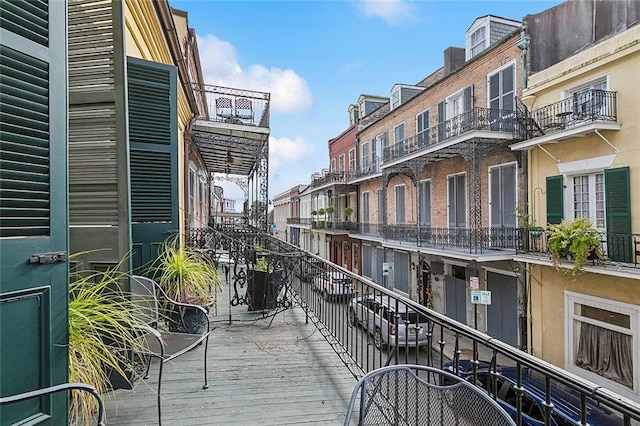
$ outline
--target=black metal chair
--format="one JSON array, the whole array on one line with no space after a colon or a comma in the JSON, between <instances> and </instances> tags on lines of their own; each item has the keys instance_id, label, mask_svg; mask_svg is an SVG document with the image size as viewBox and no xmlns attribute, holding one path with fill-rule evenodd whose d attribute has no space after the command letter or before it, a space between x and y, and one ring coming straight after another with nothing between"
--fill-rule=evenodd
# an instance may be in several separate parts
<instances>
[{"instance_id":1,"label":"black metal chair","mask_svg":"<svg viewBox=\"0 0 640 426\"><path fill-rule=\"evenodd\" d=\"M487 426L515 426L515 422L503 408L484 390L475 386L461 378L441 370L425 366L404 364L379 368L365 375L358 383L352 394L344 425L350 425L357 420L357 425L439 425L456 426L460 425Z\"/></svg>"},{"instance_id":2,"label":"black metal chair","mask_svg":"<svg viewBox=\"0 0 640 426\"><path fill-rule=\"evenodd\" d=\"M105 426L105 410L103 401L100 395L93 386L83 383L65 383L36 390L5 397L0 397L0 406L40 397L63 391L77 390L91 393L96 399L98 403L98 407L97 424L100 426Z\"/></svg>"},{"instance_id":3,"label":"black metal chair","mask_svg":"<svg viewBox=\"0 0 640 426\"><path fill-rule=\"evenodd\" d=\"M140 319L149 326L140 327L142 342L141 346L145 348L140 355L145 356L148 360L144 378L147 378L152 357L160 360L157 390L158 424L162 425L161 408L161 389L163 369L164 364L190 351L199 345L204 344L203 368L204 374L204 389L208 389L207 366L208 339L211 331L207 312L202 306L178 302L169 298L160 286L152 279L140 276L133 276L132 283L132 294L133 302L138 306L137 314L145 317ZM196 317L203 315L206 325L202 333L194 334L166 330L163 326L163 319L160 314L161 302L166 306L170 306L194 313Z\"/></svg>"}]
</instances>

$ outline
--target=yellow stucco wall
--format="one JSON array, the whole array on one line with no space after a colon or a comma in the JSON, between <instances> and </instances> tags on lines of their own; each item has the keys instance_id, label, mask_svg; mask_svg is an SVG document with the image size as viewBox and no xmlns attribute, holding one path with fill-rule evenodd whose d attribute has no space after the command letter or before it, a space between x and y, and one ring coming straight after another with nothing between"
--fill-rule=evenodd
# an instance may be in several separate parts
<instances>
[{"instance_id":1,"label":"yellow stucco wall","mask_svg":"<svg viewBox=\"0 0 640 426\"><path fill-rule=\"evenodd\" d=\"M524 91L523 96L536 95L535 102L530 109L534 110L541 107L561 100L563 92L589 81L606 76L609 82L609 91L616 91L617 115L617 122L621 124L621 130L604 130L600 132L609 142L619 150L615 157L612 167L630 166L631 170L631 182L640 182L640 72L640 27L636 26L619 35L530 77L528 89ZM530 153L529 186L532 213L537 225L546 226L546 202L543 194L546 184L546 177L560 174L556 161L549 155L539 148L534 148ZM545 149L554 157L563 163L601 156L615 154L614 149L609 145L595 132L586 136L567 139L544 145ZM632 191L631 196L632 212L640 211L640 191ZM640 228L640 214L632 215L632 228L636 233Z\"/></svg>"},{"instance_id":2,"label":"yellow stucco wall","mask_svg":"<svg viewBox=\"0 0 640 426\"><path fill-rule=\"evenodd\" d=\"M125 8L126 55L155 62L174 65L167 41L153 2L134 0L125 0ZM180 236L184 235L185 190L186 175L185 170L185 146L184 135L193 114L191 110L185 93L181 84L177 81L178 95L178 164L179 182L178 186L179 214L179 222Z\"/></svg>"},{"instance_id":3,"label":"yellow stucco wall","mask_svg":"<svg viewBox=\"0 0 640 426\"><path fill-rule=\"evenodd\" d=\"M530 282L531 309L529 319L531 325L530 340L533 355L564 368L565 344L565 297L564 292L568 291L625 303L640 305L640 280L586 272L572 279L562 272L558 272L554 268L540 265L531 265Z\"/></svg>"}]
</instances>

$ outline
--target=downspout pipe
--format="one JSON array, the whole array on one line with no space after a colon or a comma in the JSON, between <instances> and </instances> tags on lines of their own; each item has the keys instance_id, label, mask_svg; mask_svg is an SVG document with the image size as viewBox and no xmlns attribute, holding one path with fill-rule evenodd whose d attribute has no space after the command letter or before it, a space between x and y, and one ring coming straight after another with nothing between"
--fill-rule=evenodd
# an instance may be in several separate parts
<instances>
[{"instance_id":1,"label":"downspout pipe","mask_svg":"<svg viewBox=\"0 0 640 426\"><path fill-rule=\"evenodd\" d=\"M199 111L198 107L189 76L187 68L181 49L179 39L173 18L172 11L167 0L158 0L153 2L158 13L159 18L168 43L170 52L174 62L177 67L179 78L188 99L189 104L193 113L194 117L198 115Z\"/></svg>"}]
</instances>

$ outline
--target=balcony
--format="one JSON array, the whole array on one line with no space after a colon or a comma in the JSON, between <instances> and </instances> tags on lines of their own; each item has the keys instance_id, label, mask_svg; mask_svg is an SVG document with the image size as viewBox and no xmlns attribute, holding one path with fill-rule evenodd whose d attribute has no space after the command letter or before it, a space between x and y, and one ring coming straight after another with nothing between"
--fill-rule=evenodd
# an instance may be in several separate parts
<instances>
[{"instance_id":1,"label":"balcony","mask_svg":"<svg viewBox=\"0 0 640 426\"><path fill-rule=\"evenodd\" d=\"M617 121L617 101L616 92L594 89L578 93L571 97L562 100L533 110L520 119L526 123L526 139L511 146L513 150L527 149L547 143L557 142L558 140L581 136L601 130L619 130L622 126Z\"/></svg>"},{"instance_id":2,"label":"balcony","mask_svg":"<svg viewBox=\"0 0 640 426\"><path fill-rule=\"evenodd\" d=\"M218 304L218 314L211 319L215 329L210 340L212 386L205 390L200 390L201 370L192 367L201 365L200 347L168 366L165 394L171 401L162 415L175 423L188 418L220 424L281 424L307 421L320 424L343 424L351 390L364 374L385 365L411 363L439 368L450 359L457 366L460 359L471 359L471 366L482 360L491 362L491 375L501 376L495 365L516 366L518 384L525 368L540 374L547 385L540 398L550 398L550 385L560 383L577 396L576 414L589 422L588 400L610 409L619 416L620 423L640 420L640 405L608 390L414 302L383 287L291 245L252 230L227 230L200 229L191 231L189 243L211 251L219 261L226 285ZM337 276L349 282L357 296L389 300L389 306L406 307L405 318L419 318L424 327L403 327L403 335L399 335L398 328L390 326L385 336L388 347L379 344L380 340L368 332L364 320L359 327L357 318L347 312L353 301L328 299L320 290L323 276ZM133 392L122 390L108 400L107 415L110 424L153 423L156 418L152 377L149 383L137 382ZM247 311L245 298L247 272L253 267L253 249L258 241L267 251L268 262L279 270L274 307L264 311ZM517 423L522 419L524 403L522 393L516 392L513 403ZM546 418L552 418L554 406L546 404ZM425 342L415 348L411 341Z\"/></svg>"},{"instance_id":3,"label":"balcony","mask_svg":"<svg viewBox=\"0 0 640 426\"><path fill-rule=\"evenodd\" d=\"M603 261L594 260L589 262L590 266L599 267L597 272L604 272L611 270L618 272L623 268L627 270L635 270L636 273L640 271L640 234L619 234L599 232L602 250L604 257ZM548 235L546 231L542 229L528 230L520 229L518 236L517 255L518 259L531 263L549 264L549 256L550 250L547 241ZM570 265L569 261L565 262Z\"/></svg>"},{"instance_id":4,"label":"balcony","mask_svg":"<svg viewBox=\"0 0 640 426\"><path fill-rule=\"evenodd\" d=\"M457 142L476 136L501 140L508 139L522 139L525 135L525 127L520 124L516 111L485 108L481 107L475 107L468 111L443 122L414 136L405 139L385 148L383 154L383 162L387 163L410 156L411 154L436 150L440 147L449 146L446 142Z\"/></svg>"},{"instance_id":5,"label":"balcony","mask_svg":"<svg viewBox=\"0 0 640 426\"><path fill-rule=\"evenodd\" d=\"M312 188L319 188L328 185L336 184L345 183L349 180L350 171L342 171L338 172L329 172L324 174L323 176L312 179L311 184L310 184Z\"/></svg>"},{"instance_id":6,"label":"balcony","mask_svg":"<svg viewBox=\"0 0 640 426\"><path fill-rule=\"evenodd\" d=\"M364 162L360 168L361 169L351 170L349 174L349 182L352 183L363 180L371 176L376 175L381 173L382 163L382 157L377 157L370 162L368 160Z\"/></svg>"}]
</instances>

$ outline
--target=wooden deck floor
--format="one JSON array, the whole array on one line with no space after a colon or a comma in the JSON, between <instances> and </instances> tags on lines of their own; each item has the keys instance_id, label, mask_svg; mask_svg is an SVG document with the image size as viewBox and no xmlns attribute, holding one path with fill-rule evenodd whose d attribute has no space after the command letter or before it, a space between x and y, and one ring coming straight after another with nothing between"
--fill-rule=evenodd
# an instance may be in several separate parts
<instances>
[{"instance_id":1,"label":"wooden deck floor","mask_svg":"<svg viewBox=\"0 0 640 426\"><path fill-rule=\"evenodd\" d=\"M209 389L203 390L202 347L180 357L172 364L165 365L162 393L163 425L301 425L306 424L339 425L343 424L350 396L356 380L312 323L306 324L303 311L299 308L292 308L272 318L256 319L259 314L247 312L246 306L228 309L226 288L218 301L218 315L211 324L217 328L210 334L208 355ZM157 362L152 365L149 379L137 381L133 390L119 390L106 396L108 425L157 425L156 389L158 368ZM231 312L233 321L230 326L228 319Z\"/></svg>"}]
</instances>

